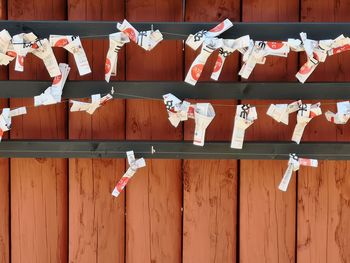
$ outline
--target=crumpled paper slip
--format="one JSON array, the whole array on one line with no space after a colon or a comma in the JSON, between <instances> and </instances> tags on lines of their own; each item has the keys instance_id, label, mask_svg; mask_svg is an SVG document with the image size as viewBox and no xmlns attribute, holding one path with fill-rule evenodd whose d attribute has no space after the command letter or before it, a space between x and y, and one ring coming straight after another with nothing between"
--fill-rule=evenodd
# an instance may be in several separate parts
<instances>
[{"instance_id":1,"label":"crumpled paper slip","mask_svg":"<svg viewBox=\"0 0 350 263\"><path fill-rule=\"evenodd\" d=\"M186 44L194 50L197 50L203 43L207 38L213 38L218 36L233 26L233 24L229 19L225 19L224 21L219 24L215 27L208 31L204 30L202 30L193 35L191 33L188 37L186 41Z\"/></svg>"},{"instance_id":2,"label":"crumpled paper slip","mask_svg":"<svg viewBox=\"0 0 350 263\"><path fill-rule=\"evenodd\" d=\"M10 35L7 30L3 29L5 30L0 31L0 65L7 65L17 56L13 53L7 53L12 39Z\"/></svg>"},{"instance_id":3,"label":"crumpled paper slip","mask_svg":"<svg viewBox=\"0 0 350 263\"><path fill-rule=\"evenodd\" d=\"M79 73L80 76L85 75L91 73L91 68L90 68L88 60L80 39L79 36L65 35L50 35L50 43L52 47L62 47L72 54L73 54Z\"/></svg>"},{"instance_id":4,"label":"crumpled paper slip","mask_svg":"<svg viewBox=\"0 0 350 263\"><path fill-rule=\"evenodd\" d=\"M245 134L245 130L254 123L254 122L257 118L257 114L256 109L255 107L252 107L248 104L245 104L241 105L237 105L235 118L231 142L231 146L229 147L236 149L242 149L243 147L244 138Z\"/></svg>"},{"instance_id":5,"label":"crumpled paper slip","mask_svg":"<svg viewBox=\"0 0 350 263\"><path fill-rule=\"evenodd\" d=\"M163 36L159 30L153 31L154 30L144 31L137 31L128 21L124 19L124 21L120 24L119 22L117 25L117 29L119 30L129 37L129 39L136 43L137 44L144 49L148 51L152 50L157 44L163 40Z\"/></svg>"},{"instance_id":6,"label":"crumpled paper slip","mask_svg":"<svg viewBox=\"0 0 350 263\"><path fill-rule=\"evenodd\" d=\"M70 103L72 103L72 105L70 109L71 112L81 111L85 111L90 114L93 114L97 108L98 108L113 98L112 93L113 95L113 90L112 88L112 92L108 94L101 98L101 95L99 94L95 94L91 96L92 100L91 99L91 103L84 102L72 100L70 100Z\"/></svg>"},{"instance_id":7,"label":"crumpled paper slip","mask_svg":"<svg viewBox=\"0 0 350 263\"><path fill-rule=\"evenodd\" d=\"M11 108L4 108L0 116L0 142L2 138L4 132L10 130L11 128L11 118L14 117L26 114L27 113L26 108L27 107L22 107L11 110L9 109Z\"/></svg>"},{"instance_id":8,"label":"crumpled paper slip","mask_svg":"<svg viewBox=\"0 0 350 263\"><path fill-rule=\"evenodd\" d=\"M186 101L182 101L169 92L168 94L163 95L164 103L166 106L168 114L168 118L171 124L175 127L177 127L180 122L188 120L188 115L191 104Z\"/></svg>"},{"instance_id":9,"label":"crumpled paper slip","mask_svg":"<svg viewBox=\"0 0 350 263\"><path fill-rule=\"evenodd\" d=\"M328 50L328 55L330 56L336 54L342 53L342 52L350 50L350 39L349 37L345 37L342 35L341 35L335 39L330 50Z\"/></svg>"},{"instance_id":10,"label":"crumpled paper slip","mask_svg":"<svg viewBox=\"0 0 350 263\"><path fill-rule=\"evenodd\" d=\"M249 47L250 42L250 38L249 35L248 35L235 39L223 39L222 47L219 48L219 54L216 61L211 77L211 79L215 80L217 81L220 75L225 61L227 57L233 53L234 51Z\"/></svg>"},{"instance_id":11,"label":"crumpled paper slip","mask_svg":"<svg viewBox=\"0 0 350 263\"><path fill-rule=\"evenodd\" d=\"M134 152L132 151L128 151L127 153L126 151L128 162L130 166L123 176L122 177L118 182L114 189L112 193L113 196L118 197L119 195L125 187L128 182L134 175L139 168L147 166L145 161L144 158L135 159Z\"/></svg>"},{"instance_id":12,"label":"crumpled paper slip","mask_svg":"<svg viewBox=\"0 0 350 263\"><path fill-rule=\"evenodd\" d=\"M215 112L213 106L209 103L197 103L194 109L195 128L193 144L199 146L204 146L205 136L206 130L210 123L211 123L215 116Z\"/></svg>"},{"instance_id":13,"label":"crumpled paper slip","mask_svg":"<svg viewBox=\"0 0 350 263\"><path fill-rule=\"evenodd\" d=\"M294 153L289 155L288 167L284 174L284 175L278 187L279 190L283 191L287 191L288 186L293 172L299 170L301 164L303 166L317 167L319 162L315 159L298 158L296 154L294 154Z\"/></svg>"},{"instance_id":14,"label":"crumpled paper slip","mask_svg":"<svg viewBox=\"0 0 350 263\"><path fill-rule=\"evenodd\" d=\"M191 84L191 85L195 85L200 77L206 62L208 58L215 50L220 48L221 47L223 43L222 39L216 38L207 38L205 40L200 53L198 55L193 62L189 70L185 79L185 82Z\"/></svg>"},{"instance_id":15,"label":"crumpled paper slip","mask_svg":"<svg viewBox=\"0 0 350 263\"><path fill-rule=\"evenodd\" d=\"M61 74L58 76L54 78L52 85L45 90L44 93L34 97L34 106L46 105L55 104L61 102L61 100L63 88L67 79L70 69L69 65L64 63L59 63L59 67Z\"/></svg>"},{"instance_id":16,"label":"crumpled paper slip","mask_svg":"<svg viewBox=\"0 0 350 263\"><path fill-rule=\"evenodd\" d=\"M32 54L36 56L42 60L50 76L51 77L55 77L60 75L61 74L57 61L50 44L48 40L46 39L41 39L43 40L39 40L32 44L32 47L30 51Z\"/></svg>"},{"instance_id":17,"label":"crumpled paper slip","mask_svg":"<svg viewBox=\"0 0 350 263\"><path fill-rule=\"evenodd\" d=\"M296 101L289 104L271 104L269 108L268 109L266 114L271 117L278 122L281 122L285 124L286 125L288 125L289 121L289 114L295 112L299 110L299 105L303 103L299 100L300 101Z\"/></svg>"},{"instance_id":18,"label":"crumpled paper slip","mask_svg":"<svg viewBox=\"0 0 350 263\"><path fill-rule=\"evenodd\" d=\"M126 35L122 32L117 32L119 33L110 34L109 37L109 47L106 58L105 65L105 78L106 82L109 82L111 76L116 76L117 72L118 53L121 48L122 48L124 44L129 43L130 41L127 35Z\"/></svg>"},{"instance_id":19,"label":"crumpled paper slip","mask_svg":"<svg viewBox=\"0 0 350 263\"><path fill-rule=\"evenodd\" d=\"M246 79L248 79L256 64L265 64L266 57L271 55L272 56L287 57L289 52L289 46L287 42L260 41L256 41L250 40L249 48L243 48L238 50L243 54L243 65L239 73L240 76Z\"/></svg>"},{"instance_id":20,"label":"crumpled paper slip","mask_svg":"<svg viewBox=\"0 0 350 263\"><path fill-rule=\"evenodd\" d=\"M336 114L330 111L327 111L325 114L327 120L335 124L346 124L350 118L350 102L348 101L344 101L342 102L338 102L337 105L337 112Z\"/></svg>"},{"instance_id":21,"label":"crumpled paper slip","mask_svg":"<svg viewBox=\"0 0 350 263\"><path fill-rule=\"evenodd\" d=\"M320 107L321 103L319 101L319 103L311 105L312 104L303 104L299 105L299 108L297 116L297 123L294 130L292 138L292 141L296 142L298 144L300 143L304 130L306 126L311 120L313 118L322 114L321 108Z\"/></svg>"}]
</instances>

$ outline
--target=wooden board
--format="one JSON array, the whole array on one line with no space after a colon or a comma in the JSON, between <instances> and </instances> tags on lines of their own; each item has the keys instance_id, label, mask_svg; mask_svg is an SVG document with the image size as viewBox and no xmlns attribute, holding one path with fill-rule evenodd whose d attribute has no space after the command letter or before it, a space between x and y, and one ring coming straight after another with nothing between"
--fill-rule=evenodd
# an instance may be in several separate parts
<instances>
[{"instance_id":1,"label":"wooden board","mask_svg":"<svg viewBox=\"0 0 350 263\"><path fill-rule=\"evenodd\" d=\"M125 167L124 159L69 159L69 235L70 239L69 246L69 262L120 262L124 262L125 222L125 196L123 192L118 198L114 198L111 193L116 183L123 174ZM69 112L69 139L104 139L123 140L125 136L125 104L124 100L114 100L108 102L92 115L82 112ZM112 1L108 0L98 1L86 0L82 1L68 0L68 20L113 20L118 21L123 18L124 10L124 1ZM108 40L83 40L83 46L89 61L92 73L85 76L79 76L73 56L69 55L69 61L72 68L70 79L81 79L104 80L104 64L109 45ZM124 52L120 52L118 64L118 76L111 79L124 79Z\"/></svg>"},{"instance_id":2,"label":"wooden board","mask_svg":"<svg viewBox=\"0 0 350 263\"><path fill-rule=\"evenodd\" d=\"M184 215L183 238L183 262L235 262L236 258L237 226L237 161L191 160L184 160ZM212 1L200 1L192 0L186 2L186 22L217 22L228 18L232 21L240 21L240 1L227 1L215 2L213 7ZM209 102L213 104L216 115L206 132L206 141L229 141L232 134L234 107L229 105L237 104L235 100L222 101L218 100L197 101L191 102ZM235 53L227 58L218 81L232 81L237 80L239 55ZM204 68L200 81L209 81L216 59L218 52L214 52L208 60ZM184 125L184 140L193 140L194 128L194 120L188 120ZM199 51L195 52L186 46L185 53L186 74Z\"/></svg>"},{"instance_id":3,"label":"wooden board","mask_svg":"<svg viewBox=\"0 0 350 263\"><path fill-rule=\"evenodd\" d=\"M350 262L350 245L349 241L350 221L349 205L350 191L349 161L319 161L319 168L301 168L298 173L298 191L297 246L297 259L299 263L310 262ZM310 1L301 1L301 17L303 22L349 22L348 14L350 7L349 1L333 1L323 0L318 2L317 7ZM349 61L350 55L347 51L338 55L327 58L326 62L318 66L308 81L350 81L349 73L350 65ZM349 131L349 125L334 125L326 121L323 115L311 121L305 132L304 141L346 141L350 140ZM323 101L321 106L324 113L328 110L336 111L336 105L326 105L324 104L336 101ZM301 63L305 62L302 58Z\"/></svg>"},{"instance_id":4,"label":"wooden board","mask_svg":"<svg viewBox=\"0 0 350 263\"><path fill-rule=\"evenodd\" d=\"M67 162L63 159L11 159L11 262L66 262L67 258ZM34 108L27 108L27 115L14 118L12 122L12 128L10 133L11 139L66 139L66 109L64 104ZM8 18L12 20L39 20L46 19L60 20L65 18L65 1L59 0L50 0L45 3L10 0L8 4ZM14 72L14 63L11 63L9 74L11 80L39 79L43 80L50 79L42 61L30 54L25 59L23 73ZM10 107L33 106L33 98L29 99L10 99ZM57 61L64 61L63 52L56 52Z\"/></svg>"},{"instance_id":5,"label":"wooden board","mask_svg":"<svg viewBox=\"0 0 350 263\"><path fill-rule=\"evenodd\" d=\"M277 188L287 166L287 161L245 161L241 161L240 174L240 262L255 262L258 257L261 262L295 262L295 244L296 182L294 174L286 193L282 192ZM242 18L244 22L298 21L298 1L269 1L268 5L266 1L244 0L242 10ZM264 140L280 140L289 141L296 123L295 116L290 116L290 125L286 126L276 122L265 114L270 103L286 103L291 102L250 100L241 102L257 105L258 119L246 132L245 139L257 141ZM294 76L297 71L297 54L290 54L287 59L268 57L265 65L257 65L248 81L296 81Z\"/></svg>"},{"instance_id":6,"label":"wooden board","mask_svg":"<svg viewBox=\"0 0 350 263\"><path fill-rule=\"evenodd\" d=\"M151 160L146 160L147 166L139 170L127 186L126 207L127 211L126 222L126 262L181 262L181 229L182 185L181 160ZM182 71L182 41L163 41L151 51L147 52L132 43L127 46L126 57L126 80L181 80L183 76ZM151 139L158 140L182 140L182 127L176 129L171 126L167 118L166 110L162 101L136 100L128 100L126 106L126 139L131 140ZM126 18L130 21L182 21L182 1L150 1L132 0L127 2L126 9Z\"/></svg>"}]
</instances>

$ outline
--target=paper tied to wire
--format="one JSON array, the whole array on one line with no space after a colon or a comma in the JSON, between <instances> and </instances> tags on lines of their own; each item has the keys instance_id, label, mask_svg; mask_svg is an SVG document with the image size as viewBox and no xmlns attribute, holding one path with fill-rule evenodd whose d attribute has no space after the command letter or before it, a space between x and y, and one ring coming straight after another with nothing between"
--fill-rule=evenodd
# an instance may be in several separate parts
<instances>
[{"instance_id":1,"label":"paper tied to wire","mask_svg":"<svg viewBox=\"0 0 350 263\"><path fill-rule=\"evenodd\" d=\"M301 40L297 39L288 39L288 44L292 51L300 52L304 50L307 56L307 60L304 64L299 70L296 75L296 78L302 83L304 83L316 68L320 62L325 62L328 54L335 48L340 45L342 45L346 42L344 36L342 35L335 39L330 39L317 41L315 40L308 39L305 32L300 33Z\"/></svg>"},{"instance_id":2,"label":"paper tied to wire","mask_svg":"<svg viewBox=\"0 0 350 263\"><path fill-rule=\"evenodd\" d=\"M337 113L334 113L330 111L327 111L325 114L327 120L335 124L346 124L350 118L350 102L348 101L344 101L342 102L337 102Z\"/></svg>"},{"instance_id":3,"label":"paper tied to wire","mask_svg":"<svg viewBox=\"0 0 350 263\"><path fill-rule=\"evenodd\" d=\"M301 166L317 167L319 162L315 159L298 158L298 156L294 153L289 155L288 167L284 174L284 175L278 187L278 189L285 192L287 189L293 172L299 170L300 166L303 165Z\"/></svg>"},{"instance_id":4,"label":"paper tied to wire","mask_svg":"<svg viewBox=\"0 0 350 263\"><path fill-rule=\"evenodd\" d=\"M134 152L132 151L128 151L127 153L126 151L128 162L130 166L128 169L116 185L112 193L113 196L118 197L121 192L122 192L126 185L129 181L132 178L139 168L145 167L146 165L144 158L135 159Z\"/></svg>"},{"instance_id":5,"label":"paper tied to wire","mask_svg":"<svg viewBox=\"0 0 350 263\"><path fill-rule=\"evenodd\" d=\"M344 37L344 35L341 35L335 39L333 44L330 50L328 50L328 55L331 56L335 54L337 54L350 50L350 38L348 37Z\"/></svg>"},{"instance_id":6,"label":"paper tied to wire","mask_svg":"<svg viewBox=\"0 0 350 263\"><path fill-rule=\"evenodd\" d=\"M212 79L217 81L220 75L227 57L237 50L243 49L249 47L250 39L249 35L248 35L235 39L223 39L222 42L222 47L219 48L219 53L215 63L211 78Z\"/></svg>"},{"instance_id":7,"label":"paper tied to wire","mask_svg":"<svg viewBox=\"0 0 350 263\"><path fill-rule=\"evenodd\" d=\"M105 65L105 78L106 82L109 82L111 76L116 76L117 74L117 68L118 54L119 50L123 47L123 45L130 42L129 37L122 32L117 32L119 33L114 33L109 35L109 47L106 58Z\"/></svg>"},{"instance_id":8,"label":"paper tied to wire","mask_svg":"<svg viewBox=\"0 0 350 263\"><path fill-rule=\"evenodd\" d=\"M5 30L0 31L0 65L7 65L17 56L12 52L11 54L8 50L12 39L8 31L4 29Z\"/></svg>"},{"instance_id":9,"label":"paper tied to wire","mask_svg":"<svg viewBox=\"0 0 350 263\"><path fill-rule=\"evenodd\" d=\"M112 99L113 97L112 95L114 91L112 89L111 93L110 93L106 95L101 98L101 94L95 94L91 96L91 103L78 101L72 100L70 100L70 103L72 103L72 105L70 109L71 112L82 111L86 111L87 113L92 115L95 111L98 108L103 105L108 101Z\"/></svg>"},{"instance_id":10,"label":"paper tied to wire","mask_svg":"<svg viewBox=\"0 0 350 263\"><path fill-rule=\"evenodd\" d=\"M141 31L140 32L133 27L128 21L124 19L122 23L118 23L117 25L117 29L119 30L129 37L130 41L131 40L144 49L148 51L152 50L157 44L163 40L163 36L159 30L155 30Z\"/></svg>"},{"instance_id":11,"label":"paper tied to wire","mask_svg":"<svg viewBox=\"0 0 350 263\"><path fill-rule=\"evenodd\" d=\"M210 38L214 38L218 36L233 26L233 24L229 19L225 19L224 21L219 24L215 27L208 31L204 30L202 30L194 34L190 34L186 40L186 44L194 50L196 50L202 45L205 40L206 39Z\"/></svg>"},{"instance_id":12,"label":"paper tied to wire","mask_svg":"<svg viewBox=\"0 0 350 263\"><path fill-rule=\"evenodd\" d=\"M61 102L61 100L63 88L67 79L70 69L69 65L64 63L60 63L59 65L60 75L55 77L51 86L47 88L44 92L39 95L34 97L34 106L46 105L55 104Z\"/></svg>"},{"instance_id":13,"label":"paper tied to wire","mask_svg":"<svg viewBox=\"0 0 350 263\"><path fill-rule=\"evenodd\" d=\"M203 43L201 51L195 59L192 64L189 70L185 79L185 82L190 84L194 86L197 82L202 73L203 69L208 58L213 52L221 47L222 47L223 41L222 39L216 38L206 38Z\"/></svg>"},{"instance_id":14,"label":"paper tied to wire","mask_svg":"<svg viewBox=\"0 0 350 263\"><path fill-rule=\"evenodd\" d=\"M248 79L256 64L265 64L266 57L271 55L272 56L287 57L289 52L289 46L287 42L262 41L256 41L250 40L249 47L240 49L240 51L243 55L243 65L239 71L239 75L243 78Z\"/></svg>"},{"instance_id":15,"label":"paper tied to wire","mask_svg":"<svg viewBox=\"0 0 350 263\"><path fill-rule=\"evenodd\" d=\"M204 146L205 136L206 130L210 123L211 123L215 116L215 112L213 106L209 103L197 103L194 108L195 129L194 134L193 144L199 146Z\"/></svg>"},{"instance_id":16,"label":"paper tied to wire","mask_svg":"<svg viewBox=\"0 0 350 263\"><path fill-rule=\"evenodd\" d=\"M91 69L85 52L83 47L79 36L65 35L50 35L49 40L50 38L50 43L52 47L62 47L72 54L76 63L79 73L80 76L85 75L91 73Z\"/></svg>"},{"instance_id":17,"label":"paper tied to wire","mask_svg":"<svg viewBox=\"0 0 350 263\"><path fill-rule=\"evenodd\" d=\"M6 130L7 131L11 129L11 118L14 117L26 114L27 113L26 108L27 107L21 107L11 110L9 109L11 108L4 108L0 116L0 141L2 140L3 134Z\"/></svg>"},{"instance_id":18,"label":"paper tied to wire","mask_svg":"<svg viewBox=\"0 0 350 263\"><path fill-rule=\"evenodd\" d=\"M297 117L297 123L294 129L294 131L292 137L292 141L296 142L298 144L300 143L304 130L306 126L313 118L322 114L321 107L320 108L321 103L319 101L319 103L311 105L312 104L300 104L299 107Z\"/></svg>"},{"instance_id":19,"label":"paper tied to wire","mask_svg":"<svg viewBox=\"0 0 350 263\"><path fill-rule=\"evenodd\" d=\"M184 121L188 120L188 115L191 105L190 103L186 101L182 101L172 94L168 92L168 94L163 95L164 103L166 107L168 114L168 118L171 124L175 127L177 127L181 121ZM194 114L193 117L194 119Z\"/></svg>"},{"instance_id":20,"label":"paper tied to wire","mask_svg":"<svg viewBox=\"0 0 350 263\"><path fill-rule=\"evenodd\" d=\"M299 105L303 103L299 100L300 101L296 101L289 104L271 104L269 108L268 109L266 114L271 117L278 122L282 122L283 124L288 125L289 121L289 114L292 113L293 113L299 110Z\"/></svg>"},{"instance_id":21,"label":"paper tied to wire","mask_svg":"<svg viewBox=\"0 0 350 263\"><path fill-rule=\"evenodd\" d=\"M242 149L243 147L244 138L245 134L245 130L254 123L254 122L257 118L257 114L256 109L255 107L252 107L248 104L244 104L242 105L237 105L236 110L235 118L231 142L231 146L229 147L236 149Z\"/></svg>"}]
</instances>

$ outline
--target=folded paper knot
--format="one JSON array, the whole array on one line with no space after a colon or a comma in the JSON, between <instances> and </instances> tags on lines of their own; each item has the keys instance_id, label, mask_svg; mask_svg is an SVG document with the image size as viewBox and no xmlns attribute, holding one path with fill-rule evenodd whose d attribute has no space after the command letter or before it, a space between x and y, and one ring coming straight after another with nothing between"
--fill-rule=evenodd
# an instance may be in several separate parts
<instances>
[{"instance_id":1,"label":"folded paper knot","mask_svg":"<svg viewBox=\"0 0 350 263\"><path fill-rule=\"evenodd\" d=\"M70 69L69 65L64 63L60 63L59 65L60 75L54 78L52 85L45 90L44 93L34 97L34 106L46 105L55 104L61 102L62 92L63 92L63 88L67 79Z\"/></svg>"},{"instance_id":2,"label":"folded paper knot","mask_svg":"<svg viewBox=\"0 0 350 263\"><path fill-rule=\"evenodd\" d=\"M322 114L322 111L320 107L320 103L312 104L314 105L308 104L301 104L303 103L299 104L299 108L297 116L297 123L294 129L292 137L292 141L296 142L298 144L300 143L304 130L306 126L312 119L313 118Z\"/></svg>"},{"instance_id":3,"label":"folded paper knot","mask_svg":"<svg viewBox=\"0 0 350 263\"><path fill-rule=\"evenodd\" d=\"M265 64L266 58L268 56L274 56L287 57L290 50L289 46L287 42L262 41L256 41L250 40L249 47L240 49L240 51L243 55L243 65L239 72L240 76L246 79L248 79L256 64Z\"/></svg>"},{"instance_id":4,"label":"folded paper knot","mask_svg":"<svg viewBox=\"0 0 350 263\"><path fill-rule=\"evenodd\" d=\"M124 33L128 38L137 44L144 49L148 51L152 50L155 46L163 40L163 36L159 30L153 31L155 30L143 31L137 31L128 21L124 19L123 23L118 23L117 25L117 29Z\"/></svg>"},{"instance_id":5,"label":"folded paper knot","mask_svg":"<svg viewBox=\"0 0 350 263\"><path fill-rule=\"evenodd\" d=\"M50 35L49 39L52 47L62 47L72 54L73 54L79 73L80 76L85 75L91 73L91 69L85 52L83 47L79 36L65 35Z\"/></svg>"},{"instance_id":6,"label":"folded paper knot","mask_svg":"<svg viewBox=\"0 0 350 263\"><path fill-rule=\"evenodd\" d=\"M337 105L337 112L336 114L330 111L327 111L325 114L327 120L335 124L346 124L350 118L350 102L348 101L344 101L342 102L338 102Z\"/></svg>"},{"instance_id":7,"label":"folded paper knot","mask_svg":"<svg viewBox=\"0 0 350 263\"><path fill-rule=\"evenodd\" d=\"M95 111L96 109L105 104L105 103L113 98L113 96L109 93L101 98L101 95L99 94L95 94L91 96L91 103L84 102L72 100L70 100L70 103L72 103L72 105L70 109L71 112L82 111L86 111L87 113L92 115Z\"/></svg>"},{"instance_id":8,"label":"folded paper knot","mask_svg":"<svg viewBox=\"0 0 350 263\"><path fill-rule=\"evenodd\" d=\"M14 51L9 50L10 46L11 40L12 39L8 31L4 29L5 30L0 31L0 65L7 65L16 57L16 53L15 55ZM13 47L11 43L12 48L13 50Z\"/></svg>"},{"instance_id":9,"label":"folded paper knot","mask_svg":"<svg viewBox=\"0 0 350 263\"><path fill-rule=\"evenodd\" d=\"M205 136L206 130L209 125L215 117L215 113L214 109L210 103L197 103L194 110L195 127L193 144L199 146L204 146Z\"/></svg>"},{"instance_id":10,"label":"folded paper knot","mask_svg":"<svg viewBox=\"0 0 350 263\"><path fill-rule=\"evenodd\" d=\"M301 101L295 101L295 102L288 104L271 104L269 108L268 109L266 114L271 117L278 122L282 122L283 124L288 125L289 121L289 114L295 112L299 110L299 106L301 103Z\"/></svg>"},{"instance_id":11,"label":"folded paper knot","mask_svg":"<svg viewBox=\"0 0 350 263\"><path fill-rule=\"evenodd\" d=\"M183 101L183 102L173 95L174 94L168 93L170 94L163 95L164 103L166 107L168 114L168 118L171 124L176 128L181 121L185 121L190 117L188 116L191 105L188 101Z\"/></svg>"},{"instance_id":12,"label":"folded paper knot","mask_svg":"<svg viewBox=\"0 0 350 263\"><path fill-rule=\"evenodd\" d=\"M284 174L284 175L278 187L279 190L283 191L287 191L288 186L293 172L299 170L301 164L302 166L317 167L319 162L315 159L310 159L300 158L294 153L293 153L289 155L288 167Z\"/></svg>"},{"instance_id":13,"label":"folded paper knot","mask_svg":"<svg viewBox=\"0 0 350 263\"><path fill-rule=\"evenodd\" d=\"M17 116L27 114L26 107L22 107L11 110L9 109L11 108L4 108L0 116L0 142L2 139L3 133L11 129L11 121L12 117L16 117Z\"/></svg>"},{"instance_id":14,"label":"folded paper knot","mask_svg":"<svg viewBox=\"0 0 350 263\"><path fill-rule=\"evenodd\" d=\"M256 109L255 107L252 107L248 104L244 104L242 105L237 105L235 118L231 142L231 148L240 149L244 148L243 147L244 138L245 134L245 131L248 127L252 125L257 118L257 114Z\"/></svg>"},{"instance_id":15,"label":"folded paper knot","mask_svg":"<svg viewBox=\"0 0 350 263\"><path fill-rule=\"evenodd\" d=\"M130 165L128 169L116 185L112 193L113 196L118 197L119 195L125 187L128 182L137 171L140 167L145 167L146 165L144 158L135 159L134 153L133 151L130 151L126 152L129 165Z\"/></svg>"}]
</instances>

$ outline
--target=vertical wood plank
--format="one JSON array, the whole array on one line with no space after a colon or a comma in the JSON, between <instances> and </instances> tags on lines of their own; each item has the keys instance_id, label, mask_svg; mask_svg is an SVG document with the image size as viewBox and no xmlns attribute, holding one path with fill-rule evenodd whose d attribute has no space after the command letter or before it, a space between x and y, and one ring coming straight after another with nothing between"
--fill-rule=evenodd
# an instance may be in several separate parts
<instances>
[{"instance_id":1,"label":"vertical wood plank","mask_svg":"<svg viewBox=\"0 0 350 263\"><path fill-rule=\"evenodd\" d=\"M69 170L69 194L70 199L69 206L69 262L92 262L96 263L109 262L124 262L125 222L125 197L122 193L116 200L111 193L118 179L123 175L125 167L124 160L120 159L69 159ZM125 138L124 126L125 122L125 100L112 100L98 110L91 116L84 112L77 112L69 113L69 139L108 139L121 140ZM120 21L124 14L124 1L116 1L106 0L96 1L86 0L80 1L68 0L68 20L109 20ZM70 79L104 80L104 64L109 44L108 40L84 40L82 43L90 64L93 73L80 77L73 58L70 54L69 61L72 68ZM124 52L120 52L118 64L118 75L113 79L124 79Z\"/></svg>"},{"instance_id":2,"label":"vertical wood plank","mask_svg":"<svg viewBox=\"0 0 350 263\"><path fill-rule=\"evenodd\" d=\"M236 258L237 226L237 161L231 160L185 160L184 165L184 215L183 238L183 262L235 262ZM240 21L240 1L233 0L217 2L189 0L186 4L185 16L187 22L220 22L227 17L232 21ZM234 100L225 101L215 100L210 100L214 107L216 115L206 132L206 141L221 140L229 141L232 133L234 106L215 106L215 104L236 104ZM235 53L227 58L222 72L219 81L230 81L237 80L238 66L238 54ZM215 63L217 52L214 52L208 60L199 81L210 81L210 76ZM194 121L190 120L185 123L184 140L193 140L194 126ZM185 65L187 71L198 53L186 47Z\"/></svg>"},{"instance_id":3,"label":"vertical wood plank","mask_svg":"<svg viewBox=\"0 0 350 263\"><path fill-rule=\"evenodd\" d=\"M66 262L67 258L67 164L65 159L11 159L11 262ZM65 121L66 108L64 104L51 106L35 108L28 108L28 114L21 117L14 118L13 125L10 135L12 139L66 139ZM65 19L65 0L50 0L43 3L39 1L26 1L8 0L8 18L12 20L51 20L58 20ZM29 54L25 60L24 73L14 72L13 68L14 62L10 66L9 78L13 80L50 79L42 61ZM33 98L29 99L10 99L10 107L33 106ZM56 52L57 61L64 61L63 52Z\"/></svg>"},{"instance_id":4,"label":"vertical wood plank","mask_svg":"<svg viewBox=\"0 0 350 263\"><path fill-rule=\"evenodd\" d=\"M287 192L280 192L277 187L287 166L287 161L264 161L256 160L252 161L242 160L240 170L240 262L255 262L258 257L260 262L295 262L295 230L296 196L296 181L293 176ZM265 1L244 0L242 9L243 11L242 18L244 22L298 21L299 7L298 1L277 0ZM267 101L249 100L241 102L256 105L267 105L258 107L258 120L246 131L246 140L281 140L290 141L296 117L290 117L290 126L283 126L265 114L270 103L287 103L279 101ZM265 65L257 65L248 81L294 81L294 76L297 70L297 55L292 53L286 58L278 58L268 57Z\"/></svg>"},{"instance_id":5,"label":"vertical wood plank","mask_svg":"<svg viewBox=\"0 0 350 263\"><path fill-rule=\"evenodd\" d=\"M146 160L147 166L139 170L127 186L126 205L127 209L126 226L126 262L181 262L181 221L182 191L181 160L151 160ZM179 80L183 79L182 68L182 41L163 41L150 52L146 52L133 43L128 44L126 60L126 80ZM162 101L128 100L126 106L126 139L131 140L149 139L160 140L182 140L182 127L176 129L170 125L164 105ZM169 1L129 0L126 7L126 17L131 23L135 21L182 21L182 1Z\"/></svg>"},{"instance_id":6,"label":"vertical wood plank","mask_svg":"<svg viewBox=\"0 0 350 263\"><path fill-rule=\"evenodd\" d=\"M297 255L298 262L350 262L350 244L349 240L350 222L349 204L350 196L350 178L349 173L350 161L320 161L317 169L304 168L298 172L298 195L297 242L298 246ZM312 1L302 0L301 5L301 17L303 22L349 22L350 3L346 1L337 1L323 0L314 5ZM334 125L326 121L325 117L321 116L312 121L305 131L304 141L346 141L350 140L349 131L349 125ZM347 72L350 70L349 53L345 52L335 56L328 57L325 63L318 66L308 81L349 81L350 77ZM322 107L324 112L330 109L335 111L335 105L326 105Z\"/></svg>"}]
</instances>

